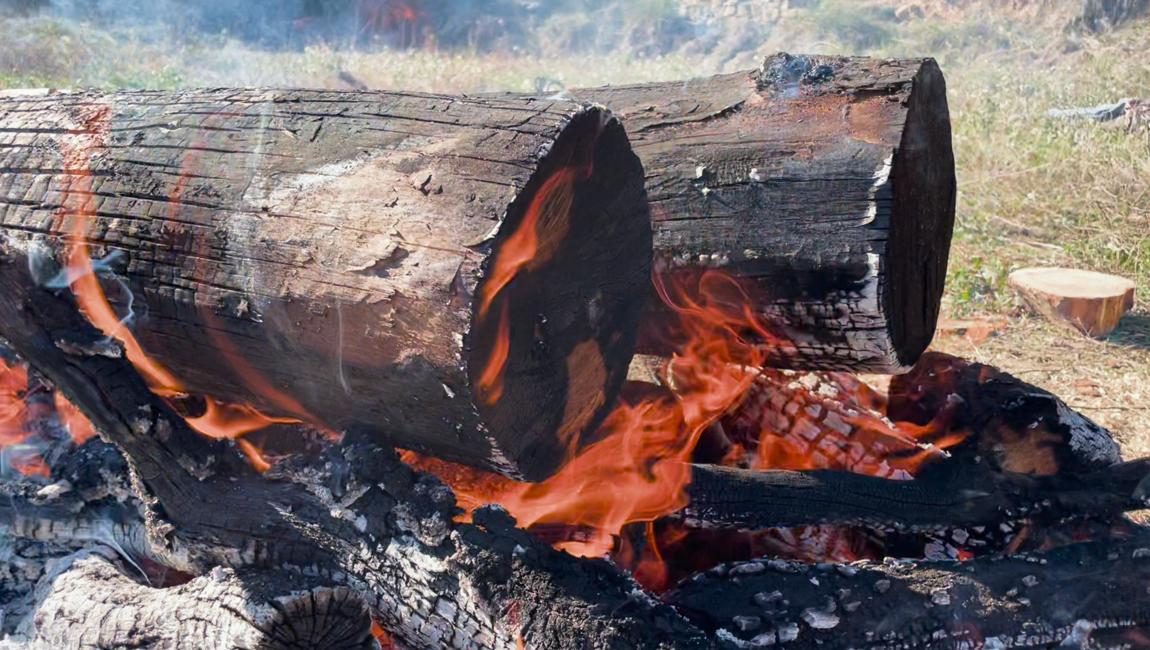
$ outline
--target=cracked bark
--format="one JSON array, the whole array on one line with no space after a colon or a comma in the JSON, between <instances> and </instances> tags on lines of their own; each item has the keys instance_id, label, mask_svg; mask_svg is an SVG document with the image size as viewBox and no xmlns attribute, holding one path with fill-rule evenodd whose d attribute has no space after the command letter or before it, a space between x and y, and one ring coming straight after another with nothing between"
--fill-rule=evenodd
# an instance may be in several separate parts
<instances>
[{"instance_id":1,"label":"cracked bark","mask_svg":"<svg viewBox=\"0 0 1150 650\"><path fill-rule=\"evenodd\" d=\"M313 584L315 579L279 573L241 572L219 568L184 584L162 589L145 586L126 574L135 569L119 566L114 551L98 547L55 560L36 588L35 613L18 626L16 637L26 639L31 646L75 650L114 647L185 647L194 642L198 647L273 650L302 649L362 649L379 648L371 632L370 612L362 599L348 588Z\"/></svg>"}]
</instances>

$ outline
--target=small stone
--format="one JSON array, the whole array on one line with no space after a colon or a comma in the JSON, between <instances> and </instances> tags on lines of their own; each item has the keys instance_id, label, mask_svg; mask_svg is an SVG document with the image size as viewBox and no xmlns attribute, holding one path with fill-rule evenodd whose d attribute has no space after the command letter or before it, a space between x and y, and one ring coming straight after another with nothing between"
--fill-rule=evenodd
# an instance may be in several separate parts
<instances>
[{"instance_id":1,"label":"small stone","mask_svg":"<svg viewBox=\"0 0 1150 650\"><path fill-rule=\"evenodd\" d=\"M844 604L843 606L844 610L848 613L852 613L858 610L861 605L861 601L852 601Z\"/></svg>"},{"instance_id":2,"label":"small stone","mask_svg":"<svg viewBox=\"0 0 1150 650\"><path fill-rule=\"evenodd\" d=\"M760 617L754 616L746 616L740 615L733 617L733 622L738 629L743 632L751 632L758 629L761 625L761 621Z\"/></svg>"},{"instance_id":3,"label":"small stone","mask_svg":"<svg viewBox=\"0 0 1150 650\"><path fill-rule=\"evenodd\" d=\"M951 600L949 594L944 590L933 590L930 595L932 603L939 606L946 606L950 604Z\"/></svg>"},{"instance_id":4,"label":"small stone","mask_svg":"<svg viewBox=\"0 0 1150 650\"><path fill-rule=\"evenodd\" d=\"M1132 556L1133 559L1139 559L1150 558L1150 548L1138 548L1133 551Z\"/></svg>"},{"instance_id":5,"label":"small stone","mask_svg":"<svg viewBox=\"0 0 1150 650\"><path fill-rule=\"evenodd\" d=\"M888 592L891 586L891 581L884 579L882 579L875 582L873 587L876 592L880 594L884 594Z\"/></svg>"},{"instance_id":6,"label":"small stone","mask_svg":"<svg viewBox=\"0 0 1150 650\"><path fill-rule=\"evenodd\" d=\"M836 565L836 570L842 575L846 577L854 577L858 572L857 568L849 565L840 564Z\"/></svg>"},{"instance_id":7,"label":"small stone","mask_svg":"<svg viewBox=\"0 0 1150 650\"><path fill-rule=\"evenodd\" d=\"M813 608L806 608L801 614L801 619L814 629L832 629L839 624L840 618L836 614L822 610Z\"/></svg>"},{"instance_id":8,"label":"small stone","mask_svg":"<svg viewBox=\"0 0 1150 650\"><path fill-rule=\"evenodd\" d=\"M1028 575L1024 577L1023 576L1022 581L1023 585L1029 588L1033 588L1039 584L1039 581L1037 577L1033 575Z\"/></svg>"},{"instance_id":9,"label":"small stone","mask_svg":"<svg viewBox=\"0 0 1150 650\"><path fill-rule=\"evenodd\" d=\"M797 639L800 631L797 623L789 623L777 630L777 635L779 643L787 643Z\"/></svg>"}]
</instances>

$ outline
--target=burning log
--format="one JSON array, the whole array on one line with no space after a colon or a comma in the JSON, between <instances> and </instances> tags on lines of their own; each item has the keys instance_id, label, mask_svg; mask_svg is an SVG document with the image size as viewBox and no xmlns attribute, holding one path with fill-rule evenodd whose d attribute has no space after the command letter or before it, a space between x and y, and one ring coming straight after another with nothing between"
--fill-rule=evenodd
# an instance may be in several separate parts
<instances>
[{"instance_id":1,"label":"burning log","mask_svg":"<svg viewBox=\"0 0 1150 650\"><path fill-rule=\"evenodd\" d=\"M956 183L944 78L935 61L777 55L767 58L760 69L694 80L573 91L574 96L609 105L621 119L645 168L652 213L657 267L674 276L717 267L746 280L751 299L774 328L778 340L764 341L768 366L886 372L911 366L933 338L941 298L955 211ZM640 350L665 355L675 334L662 329L669 320L654 312L644 319ZM648 301L653 311L665 309L658 298Z\"/></svg>"},{"instance_id":2,"label":"burning log","mask_svg":"<svg viewBox=\"0 0 1150 650\"><path fill-rule=\"evenodd\" d=\"M48 293L40 301L12 295L0 300L0 318L22 324L11 343L25 355L37 351L48 379L74 399L107 437L125 450L142 506L78 495L109 495L120 489L93 486L123 473L92 471L95 440L74 453L90 453L85 462L64 462L64 466L89 470L66 475L76 489L63 494L11 491L0 503L17 515L0 514L0 521L17 524L2 532L12 537L109 539L84 522L122 522L114 537L122 553L146 557L202 575L218 564L236 566L238 574L273 567L306 588L349 587L398 640L413 647L581 647L586 639L641 648L702 648L772 633L808 643L836 632L863 639L902 634L909 647L931 647L931 641L907 625L887 625L905 604L927 627L941 626L966 604L986 613L983 630L989 635L1022 633L1035 621L1051 623L1051 635L1067 632L1062 616L1073 615L1099 625L1108 620L1141 620L1136 609L1107 609L1107 601L1135 607L1145 586L1143 540L1121 545L1091 544L994 562L814 568L763 562L727 567L681 586L666 599L692 617L690 622L651 598L609 563L573 558L536 541L497 508L476 510L473 524L452 523L451 495L437 482L400 465L393 454L354 441L317 459L286 463L261 476L228 458L223 442L209 442L195 433L146 387L124 359L99 355L72 357L55 345L53 335L85 326L66 298L31 286L31 291ZM81 624L82 618L58 616L44 633L67 639L69 621ZM1109 584L1106 600L1084 598L1087 589ZM265 593L255 593L244 606L268 602ZM200 579L180 594L194 592L211 579ZM1073 599L1064 602L1059 589L1072 589ZM146 594L142 587L126 585L133 594ZM985 580L994 590L976 589ZM115 454L100 462L117 463Z\"/></svg>"},{"instance_id":3,"label":"burning log","mask_svg":"<svg viewBox=\"0 0 1150 650\"><path fill-rule=\"evenodd\" d=\"M603 109L568 103L408 94L222 90L208 91L49 94L8 98L0 104L0 135L7 146L0 183L0 237L5 257L0 279L6 296L71 287L83 312L115 343L90 341L82 345L58 331L54 344L76 355L127 355L157 392L170 398L196 394L207 400L201 432L228 437L275 422L299 421L340 431L367 431L378 440L534 480L552 473L569 446L602 421L624 379L650 277L650 226L639 164L619 123Z\"/></svg>"},{"instance_id":4,"label":"burning log","mask_svg":"<svg viewBox=\"0 0 1150 650\"><path fill-rule=\"evenodd\" d=\"M643 594L634 581L606 562L577 559L534 540L498 510L476 512L473 524L453 524L454 498L434 477L414 473L389 450L349 441L322 457L258 474L222 441L212 441L193 431L168 403L153 393L128 361L117 355L74 355L55 344L63 334L79 349L89 349L103 340L65 295L26 283L0 294L0 321L10 326L8 343L24 358L34 358L46 377L92 420L97 429L124 454L140 506L77 502L74 495L5 500L17 516L0 516L0 521L13 522L7 533L47 538L92 535L98 522L120 522L115 537L126 551L199 576L218 566L248 569L273 568L292 576L318 575L331 585L345 585L364 597L374 617L399 640L410 647L511 648L520 640L528 647L581 648L588 637L632 647L705 647L704 636L670 608ZM108 474L97 472L78 482L77 491L105 493L88 483Z\"/></svg>"}]
</instances>

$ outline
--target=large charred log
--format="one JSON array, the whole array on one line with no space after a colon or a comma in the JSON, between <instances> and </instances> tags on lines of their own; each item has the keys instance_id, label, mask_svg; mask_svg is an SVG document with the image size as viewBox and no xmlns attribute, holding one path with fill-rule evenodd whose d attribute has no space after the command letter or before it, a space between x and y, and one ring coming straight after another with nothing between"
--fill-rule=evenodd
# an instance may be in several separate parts
<instances>
[{"instance_id":1,"label":"large charred log","mask_svg":"<svg viewBox=\"0 0 1150 650\"><path fill-rule=\"evenodd\" d=\"M568 446L602 420L621 384L634 346L641 300L650 281L650 229L641 169L618 122L602 109L568 103L408 94L206 90L202 91L50 94L6 98L0 105L0 234L4 245L3 287L28 284L59 291L89 271L76 261L76 245L85 239L103 288L118 310L104 322L128 319L145 353L178 375L153 387L254 405L267 414L318 423L333 429L371 431L379 440L535 480L555 469Z\"/></svg>"},{"instance_id":2,"label":"large charred log","mask_svg":"<svg viewBox=\"0 0 1150 650\"><path fill-rule=\"evenodd\" d=\"M739 278L779 340L764 342L768 366L888 372L912 365L932 339L941 299L955 211L956 185L944 78L935 61L777 55L767 58L760 69L686 81L575 90L573 96L606 104L621 118L645 167L653 220L656 263L668 283L676 276L719 268ZM640 349L653 354L667 354L675 340L659 298L652 298L640 339Z\"/></svg>"}]
</instances>

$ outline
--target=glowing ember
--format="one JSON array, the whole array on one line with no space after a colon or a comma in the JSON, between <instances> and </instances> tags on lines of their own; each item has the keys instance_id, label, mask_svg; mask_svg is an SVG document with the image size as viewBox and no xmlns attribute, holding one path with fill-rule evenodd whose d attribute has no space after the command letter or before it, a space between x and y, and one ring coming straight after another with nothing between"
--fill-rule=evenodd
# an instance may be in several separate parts
<instances>
[{"instance_id":1,"label":"glowing ember","mask_svg":"<svg viewBox=\"0 0 1150 650\"><path fill-rule=\"evenodd\" d=\"M4 450L4 463L11 469L27 476L49 477L50 469L41 455L47 446L60 442L55 439L44 439L40 433L44 422L55 422L66 430L73 444L80 445L95 434L90 422L72 405L58 393L51 394L51 390L38 381L31 380L27 368L21 364L0 359L0 449ZM52 396L50 401L43 400L45 395Z\"/></svg>"}]
</instances>

